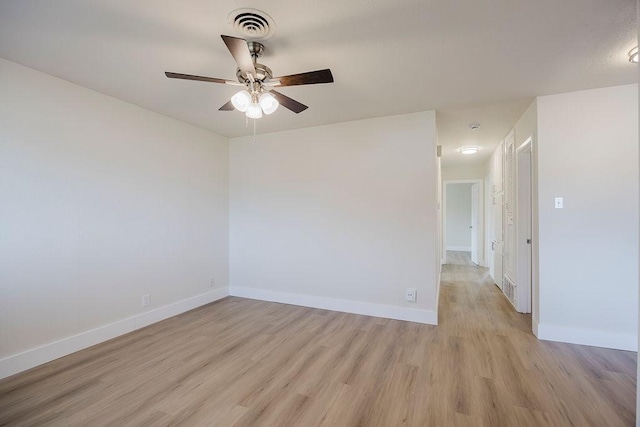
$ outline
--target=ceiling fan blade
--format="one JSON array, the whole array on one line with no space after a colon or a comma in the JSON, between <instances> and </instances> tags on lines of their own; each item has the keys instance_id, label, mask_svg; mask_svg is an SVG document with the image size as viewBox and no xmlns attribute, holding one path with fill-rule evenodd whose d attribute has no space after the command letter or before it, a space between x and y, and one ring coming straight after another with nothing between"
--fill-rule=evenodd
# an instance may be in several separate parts
<instances>
[{"instance_id":1,"label":"ceiling fan blade","mask_svg":"<svg viewBox=\"0 0 640 427\"><path fill-rule=\"evenodd\" d=\"M181 79L190 80L210 82L216 83L229 84L237 83L230 80L208 77L192 75L177 73L169 72L165 72L165 75L169 78Z\"/></svg>"},{"instance_id":2,"label":"ceiling fan blade","mask_svg":"<svg viewBox=\"0 0 640 427\"><path fill-rule=\"evenodd\" d=\"M231 101L229 101L219 108L219 111L232 111L236 108L233 105Z\"/></svg>"},{"instance_id":3,"label":"ceiling fan blade","mask_svg":"<svg viewBox=\"0 0 640 427\"><path fill-rule=\"evenodd\" d=\"M277 86L286 86L303 85L325 83L332 83L334 80L330 69L320 70L272 78L273 80L277 80L281 83Z\"/></svg>"},{"instance_id":4,"label":"ceiling fan blade","mask_svg":"<svg viewBox=\"0 0 640 427\"><path fill-rule=\"evenodd\" d=\"M224 42L237 63L240 70L248 76L250 75L255 78L256 72L253 60L247 44L247 41L243 39L231 36L221 35Z\"/></svg>"},{"instance_id":5,"label":"ceiling fan blade","mask_svg":"<svg viewBox=\"0 0 640 427\"><path fill-rule=\"evenodd\" d=\"M297 114L307 109L309 107L276 91L272 90L268 92L275 96L275 97L282 106L292 111Z\"/></svg>"}]
</instances>

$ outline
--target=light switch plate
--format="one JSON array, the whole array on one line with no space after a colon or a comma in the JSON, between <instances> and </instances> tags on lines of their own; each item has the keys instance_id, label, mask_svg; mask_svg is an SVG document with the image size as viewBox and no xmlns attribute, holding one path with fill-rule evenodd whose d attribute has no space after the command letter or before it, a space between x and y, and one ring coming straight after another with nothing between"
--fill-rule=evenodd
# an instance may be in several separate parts
<instances>
[{"instance_id":1,"label":"light switch plate","mask_svg":"<svg viewBox=\"0 0 640 427\"><path fill-rule=\"evenodd\" d=\"M555 200L555 208L558 209L562 209L563 207L563 198L561 197L556 197Z\"/></svg>"}]
</instances>

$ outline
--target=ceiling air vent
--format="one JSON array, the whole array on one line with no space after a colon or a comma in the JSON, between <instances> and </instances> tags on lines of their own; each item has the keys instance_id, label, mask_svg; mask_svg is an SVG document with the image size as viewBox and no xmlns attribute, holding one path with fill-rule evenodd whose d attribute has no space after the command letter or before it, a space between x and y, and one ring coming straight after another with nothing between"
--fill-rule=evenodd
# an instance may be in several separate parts
<instances>
[{"instance_id":1,"label":"ceiling air vent","mask_svg":"<svg viewBox=\"0 0 640 427\"><path fill-rule=\"evenodd\" d=\"M244 8L233 11L229 14L227 19L230 25L232 25L237 33L245 38L253 40L264 40L269 38L275 33L275 25L273 19L265 13L256 9Z\"/></svg>"}]
</instances>

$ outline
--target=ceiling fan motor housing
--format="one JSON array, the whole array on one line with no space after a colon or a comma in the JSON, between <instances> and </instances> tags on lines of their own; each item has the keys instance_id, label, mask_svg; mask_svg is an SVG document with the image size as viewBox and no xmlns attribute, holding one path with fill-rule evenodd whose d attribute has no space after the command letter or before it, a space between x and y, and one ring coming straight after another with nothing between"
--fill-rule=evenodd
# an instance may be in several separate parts
<instances>
[{"instance_id":1,"label":"ceiling fan motor housing","mask_svg":"<svg viewBox=\"0 0 640 427\"><path fill-rule=\"evenodd\" d=\"M266 81L272 78L272 72L270 68L263 64L255 63L256 76L255 80L262 81L260 82ZM243 71L237 68L236 75L239 82L244 84L250 81L250 80Z\"/></svg>"},{"instance_id":2,"label":"ceiling fan motor housing","mask_svg":"<svg viewBox=\"0 0 640 427\"><path fill-rule=\"evenodd\" d=\"M253 60L256 74L255 76L255 80L264 81L272 78L272 72L270 68L263 64L257 63L257 59L263 55L265 50L264 45L258 42L250 41L246 43L250 53ZM239 69L241 68L237 68L236 75L240 83L245 83L250 81L246 74Z\"/></svg>"}]
</instances>

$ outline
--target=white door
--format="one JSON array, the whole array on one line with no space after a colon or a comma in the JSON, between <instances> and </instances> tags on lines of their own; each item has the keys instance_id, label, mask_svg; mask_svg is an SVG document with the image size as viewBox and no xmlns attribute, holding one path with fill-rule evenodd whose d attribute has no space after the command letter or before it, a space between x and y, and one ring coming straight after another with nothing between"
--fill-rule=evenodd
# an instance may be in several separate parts
<instances>
[{"instance_id":1,"label":"white door","mask_svg":"<svg viewBox=\"0 0 640 427\"><path fill-rule=\"evenodd\" d=\"M517 241L517 264L518 296L516 310L522 313L531 313L532 265L532 219L532 207L531 198L532 194L531 177L531 144L526 144L517 151L517 168L516 201L517 223L516 227Z\"/></svg>"},{"instance_id":2,"label":"white door","mask_svg":"<svg viewBox=\"0 0 640 427\"><path fill-rule=\"evenodd\" d=\"M502 259L503 253L502 230L503 193L497 193L492 198L492 203L490 207L491 223L491 234L488 238L492 241L490 245L491 251L489 256L490 274L497 286L502 289Z\"/></svg>"},{"instance_id":3,"label":"white door","mask_svg":"<svg viewBox=\"0 0 640 427\"><path fill-rule=\"evenodd\" d=\"M480 240L478 235L479 227L479 183L474 183L471 187L471 223L470 227L471 235L471 261L478 265L478 245Z\"/></svg>"}]
</instances>

